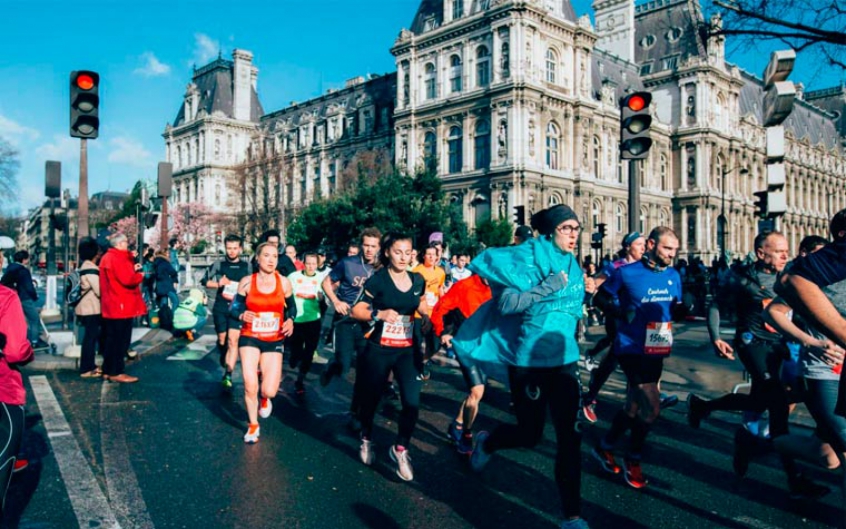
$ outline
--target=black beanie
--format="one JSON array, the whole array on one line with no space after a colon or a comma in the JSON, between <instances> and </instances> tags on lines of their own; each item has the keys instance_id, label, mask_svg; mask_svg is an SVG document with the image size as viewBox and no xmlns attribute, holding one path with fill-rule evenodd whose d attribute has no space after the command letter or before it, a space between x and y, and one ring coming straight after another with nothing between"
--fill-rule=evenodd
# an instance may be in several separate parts
<instances>
[{"instance_id":1,"label":"black beanie","mask_svg":"<svg viewBox=\"0 0 846 529\"><path fill-rule=\"evenodd\" d=\"M566 205L560 204L540 211L533 215L531 219L531 227L536 230L542 235L550 235L554 232L555 228L563 222L569 220L579 220L573 209Z\"/></svg>"}]
</instances>

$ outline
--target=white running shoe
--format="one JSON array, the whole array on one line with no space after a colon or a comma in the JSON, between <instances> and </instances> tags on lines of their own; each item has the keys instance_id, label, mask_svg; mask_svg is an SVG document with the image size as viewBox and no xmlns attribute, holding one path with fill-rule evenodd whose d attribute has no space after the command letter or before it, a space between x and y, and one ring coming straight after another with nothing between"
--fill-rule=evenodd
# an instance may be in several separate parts
<instances>
[{"instance_id":1,"label":"white running shoe","mask_svg":"<svg viewBox=\"0 0 846 529\"><path fill-rule=\"evenodd\" d=\"M389 451L391 460L397 463L397 470L396 474L404 481L409 481L413 480L413 469L411 463L411 459L407 449L397 450L396 445L392 445Z\"/></svg>"},{"instance_id":2,"label":"white running shoe","mask_svg":"<svg viewBox=\"0 0 846 529\"><path fill-rule=\"evenodd\" d=\"M249 444L253 444L258 442L260 434L260 428L258 424L254 425L249 425L248 429L244 436L244 442Z\"/></svg>"},{"instance_id":3,"label":"white running shoe","mask_svg":"<svg viewBox=\"0 0 846 529\"><path fill-rule=\"evenodd\" d=\"M266 418L270 417L273 409L273 405L271 399L262 397L260 400L259 413L260 418Z\"/></svg>"},{"instance_id":4,"label":"white running shoe","mask_svg":"<svg viewBox=\"0 0 846 529\"><path fill-rule=\"evenodd\" d=\"M359 455L362 462L363 463L368 466L372 465L375 459L375 453L371 441L367 439L362 439Z\"/></svg>"}]
</instances>

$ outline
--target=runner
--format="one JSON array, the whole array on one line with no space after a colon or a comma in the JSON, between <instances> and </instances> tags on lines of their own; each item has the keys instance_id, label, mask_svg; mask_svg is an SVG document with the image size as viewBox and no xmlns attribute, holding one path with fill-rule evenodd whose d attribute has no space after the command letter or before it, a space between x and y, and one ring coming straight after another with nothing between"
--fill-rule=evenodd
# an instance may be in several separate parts
<instances>
[{"instance_id":1,"label":"runner","mask_svg":"<svg viewBox=\"0 0 846 529\"><path fill-rule=\"evenodd\" d=\"M447 349L452 349L452 339L464 321L468 318L483 304L491 299L491 289L487 282L474 274L468 278L458 281L439 301L434 308L431 318L434 332ZM466 356L459 360L459 366L468 389L468 395L462 403L457 415L450 425L448 431L448 438L457 444L457 450L460 454L469 455L473 448L472 426L478 413L478 407L483 397L487 378L479 365L473 362L471 358Z\"/></svg>"},{"instance_id":2,"label":"runner","mask_svg":"<svg viewBox=\"0 0 846 529\"><path fill-rule=\"evenodd\" d=\"M232 376L238 356L238 345L241 323L230 315L229 306L237 293L240 280L250 274L250 265L241 259L242 249L242 240L238 235L230 234L225 237L224 242L226 257L222 260L215 263L207 270L203 282L207 288L217 289L212 311L215 330L217 334L217 347L219 355L219 362L225 373L221 381L222 388L227 391L232 389Z\"/></svg>"},{"instance_id":3,"label":"runner","mask_svg":"<svg viewBox=\"0 0 846 529\"><path fill-rule=\"evenodd\" d=\"M398 423L398 435L389 450L390 457L397 465L397 476L406 481L413 480L413 469L408 451L410 441L419 413L421 383L418 379L419 371L415 364L415 349L420 347L420 321L414 317L416 313L427 315L428 307L424 294L424 279L417 274L406 270L411 256L412 241L409 236L388 233L381 241L380 269L365 283L362 297L352 308L352 317L361 322L369 322L370 328L366 334L367 346L358 363L357 379L360 405L361 436L360 459L366 465L371 465L376 457L372 442L372 432L375 413L389 375L393 372L400 391L402 406Z\"/></svg>"},{"instance_id":4,"label":"runner","mask_svg":"<svg viewBox=\"0 0 846 529\"><path fill-rule=\"evenodd\" d=\"M293 261L283 252L279 251L281 238L278 230L273 229L264 232L259 239L259 243L269 243L276 248L279 254L276 269L284 278L297 270ZM257 261L257 255L255 255L251 263L252 272L258 272L259 269Z\"/></svg>"},{"instance_id":5,"label":"runner","mask_svg":"<svg viewBox=\"0 0 846 529\"><path fill-rule=\"evenodd\" d=\"M660 393L657 385L662 373L664 358L670 354L673 342L672 321L681 315L682 286L678 272L671 266L679 246L678 238L671 228L659 227L650 232L647 242L647 250L641 261L616 269L600 289L598 296L606 298L606 307L614 306L607 299L619 298L619 308L611 316L618 318L613 350L628 380L626 407L618 412L609 430L592 453L606 471L618 475L621 471L611 451L627 430L631 430L630 450L624 459L624 476L627 483L638 490L649 483L641 471L642 452L651 426L660 415Z\"/></svg>"},{"instance_id":6,"label":"runner","mask_svg":"<svg viewBox=\"0 0 846 529\"><path fill-rule=\"evenodd\" d=\"M446 273L439 265L439 248L443 242L431 239L441 234L432 234L429 244L425 250L423 263L415 267L412 271L422 276L426 283L425 297L430 313L444 292L445 290ZM422 365L421 376L422 380L427 380L431 377L427 365L429 360L436 352L438 348L438 342L433 331L429 330L424 336L425 350L422 358L417 361Z\"/></svg>"},{"instance_id":7,"label":"runner","mask_svg":"<svg viewBox=\"0 0 846 529\"><path fill-rule=\"evenodd\" d=\"M267 418L272 414L272 399L278 391L282 375L283 340L292 334L297 311L290 282L276 271L278 253L272 243L261 243L256 252L259 271L241 279L236 296L229 312L243 323L238 343L245 390L245 403L249 419L248 429L243 439L247 443L257 443L260 433L258 417ZM260 366L262 372L260 405L258 400L259 384L257 370Z\"/></svg>"},{"instance_id":8,"label":"runner","mask_svg":"<svg viewBox=\"0 0 846 529\"><path fill-rule=\"evenodd\" d=\"M594 289L592 278L586 281L573 253L582 227L576 215L569 206L557 205L534 214L531 226L539 231L540 237L529 240L518 246L487 250L475 258L470 266L472 271L490 282L495 300L482 306L462 326L453 342L459 357L469 356L478 361L505 364L508 369L517 424L500 425L490 434L480 431L470 461L471 467L478 472L484 468L496 450L536 446L542 438L547 412L551 416L557 439L555 477L565 516L562 528L586 529L588 525L581 517L581 434L576 425L580 399L578 372L579 349L575 337L585 291Z\"/></svg>"},{"instance_id":9,"label":"runner","mask_svg":"<svg viewBox=\"0 0 846 529\"><path fill-rule=\"evenodd\" d=\"M297 395L303 395L305 391L304 380L310 369L320 336L321 326L321 318L320 305L323 295L321 288L321 275L317 273L318 263L318 256L314 253L305 253L304 258L304 270L293 273L288 278L292 286L297 309L297 317L294 323L294 333L289 342L290 351L289 366L293 369L299 368L299 373L295 383L295 387Z\"/></svg>"}]
</instances>

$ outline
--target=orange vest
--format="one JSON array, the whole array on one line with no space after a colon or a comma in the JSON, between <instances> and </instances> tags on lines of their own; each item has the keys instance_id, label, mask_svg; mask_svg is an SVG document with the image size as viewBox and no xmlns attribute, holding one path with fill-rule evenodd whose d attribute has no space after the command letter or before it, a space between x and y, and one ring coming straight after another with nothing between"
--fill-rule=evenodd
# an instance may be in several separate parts
<instances>
[{"instance_id":1,"label":"orange vest","mask_svg":"<svg viewBox=\"0 0 846 529\"><path fill-rule=\"evenodd\" d=\"M264 293L258 290L257 281L257 274L252 274L250 288L246 298L246 310L257 314L251 323L244 322L241 331L241 336L251 337L261 341L270 342L279 341L284 339L282 332L282 324L284 320L285 306L284 292L282 286L281 276L278 272L274 272L276 283L275 289L270 293Z\"/></svg>"}]
</instances>

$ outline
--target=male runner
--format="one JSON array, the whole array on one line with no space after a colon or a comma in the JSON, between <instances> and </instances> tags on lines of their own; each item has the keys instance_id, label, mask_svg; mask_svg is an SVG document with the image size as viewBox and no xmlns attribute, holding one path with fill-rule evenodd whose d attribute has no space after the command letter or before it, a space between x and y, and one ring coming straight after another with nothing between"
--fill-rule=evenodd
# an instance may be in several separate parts
<instances>
[{"instance_id":1,"label":"male runner","mask_svg":"<svg viewBox=\"0 0 846 529\"><path fill-rule=\"evenodd\" d=\"M225 237L224 242L226 255L224 259L213 264L207 271L203 280L204 285L208 288L217 289L212 312L215 329L218 338L217 343L221 366L226 370L220 383L226 391L232 389L232 375L238 356L238 342L241 324L229 314L229 305L237 293L238 284L241 279L250 274L250 265L241 259L242 249L242 240L238 235L230 234Z\"/></svg>"},{"instance_id":2,"label":"male runner","mask_svg":"<svg viewBox=\"0 0 846 529\"><path fill-rule=\"evenodd\" d=\"M651 426L660 414L660 393L657 385L662 373L664 358L670 354L673 342L672 321L681 315L682 286L678 272L671 266L679 246L678 236L668 227L659 227L652 231L647 241L647 250L642 260L617 269L603 285L598 296L619 298L619 307L616 314L618 326L613 349L628 380L627 402L624 409L617 413L609 430L592 453L606 471L616 474L622 472L611 451L627 430L631 429L631 445L624 461L624 476L627 483L638 490L648 484L642 473L640 462L645 442Z\"/></svg>"},{"instance_id":3,"label":"male runner","mask_svg":"<svg viewBox=\"0 0 846 529\"><path fill-rule=\"evenodd\" d=\"M292 286L295 302L297 306L297 316L294 322L294 331L288 342L290 349L289 364L292 369L299 367L299 372L295 385L296 394L301 395L305 393L304 380L311 367L315 351L320 337L321 321L320 302L323 296L321 285L322 276L317 273L318 261L317 254L307 252L304 256L304 270L293 273L288 277Z\"/></svg>"}]
</instances>

